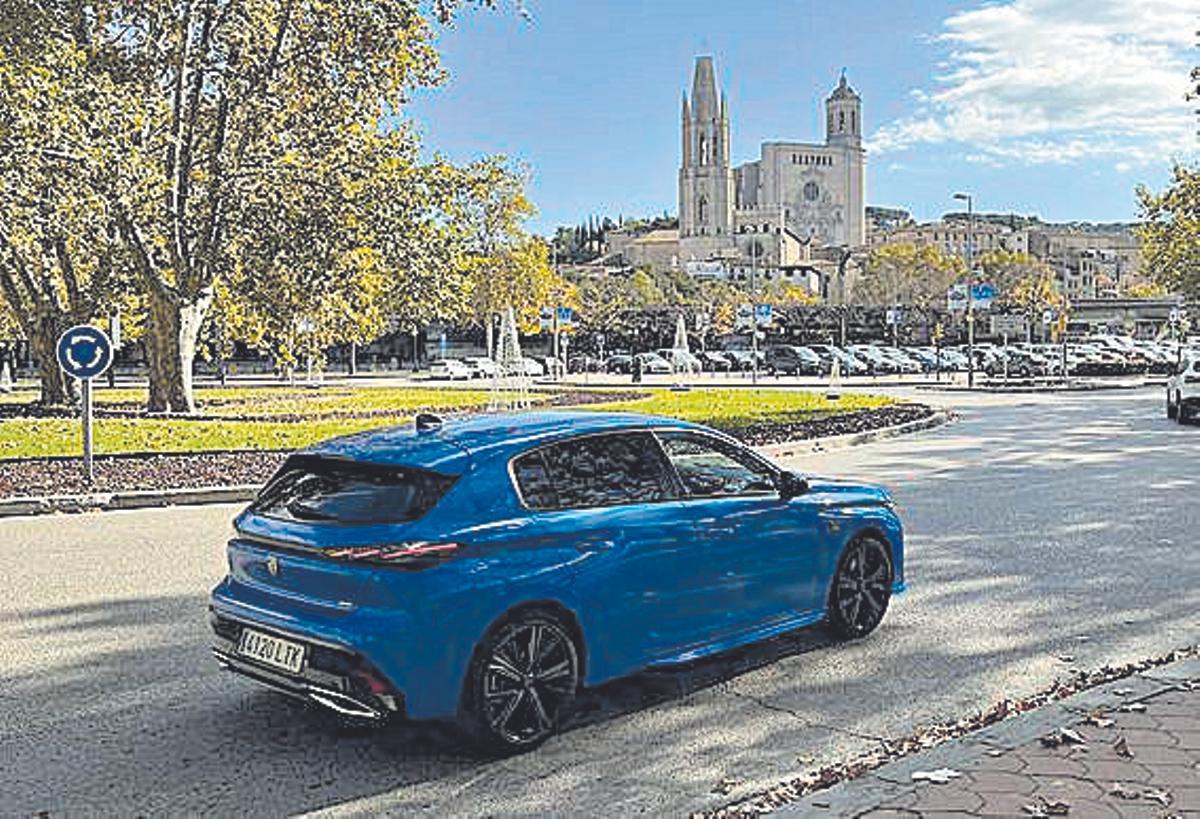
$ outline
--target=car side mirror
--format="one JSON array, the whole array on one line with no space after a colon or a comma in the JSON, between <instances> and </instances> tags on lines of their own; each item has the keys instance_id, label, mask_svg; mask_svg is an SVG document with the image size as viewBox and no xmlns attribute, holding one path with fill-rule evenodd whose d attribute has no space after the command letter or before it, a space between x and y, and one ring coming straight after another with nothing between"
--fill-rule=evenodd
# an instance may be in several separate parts
<instances>
[{"instance_id":1,"label":"car side mirror","mask_svg":"<svg viewBox=\"0 0 1200 819\"><path fill-rule=\"evenodd\" d=\"M807 480L803 477L791 471L784 470L778 473L775 480L776 488L782 500L789 500L803 494L808 491L809 487Z\"/></svg>"}]
</instances>

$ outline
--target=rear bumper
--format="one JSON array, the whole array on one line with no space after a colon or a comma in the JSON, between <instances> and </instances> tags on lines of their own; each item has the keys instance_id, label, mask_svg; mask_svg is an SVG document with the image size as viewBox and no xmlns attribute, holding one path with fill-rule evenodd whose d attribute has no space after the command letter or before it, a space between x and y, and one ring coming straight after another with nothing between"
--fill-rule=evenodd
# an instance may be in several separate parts
<instances>
[{"instance_id":1,"label":"rear bumper","mask_svg":"<svg viewBox=\"0 0 1200 819\"><path fill-rule=\"evenodd\" d=\"M405 715L404 696L360 655L348 648L251 620L210 609L214 634L211 652L219 667L291 696L314 704L345 717L381 723L392 717ZM294 674L267 666L237 654L237 645L242 629L247 627L303 644L307 655L300 674Z\"/></svg>"}]
</instances>

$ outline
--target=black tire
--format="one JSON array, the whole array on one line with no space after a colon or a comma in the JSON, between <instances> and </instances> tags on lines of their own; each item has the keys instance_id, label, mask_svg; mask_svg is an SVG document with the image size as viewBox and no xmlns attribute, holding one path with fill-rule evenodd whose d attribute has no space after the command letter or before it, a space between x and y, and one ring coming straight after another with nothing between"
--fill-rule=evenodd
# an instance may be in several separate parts
<instances>
[{"instance_id":1,"label":"black tire","mask_svg":"<svg viewBox=\"0 0 1200 819\"><path fill-rule=\"evenodd\" d=\"M477 646L464 685L463 705L460 721L473 742L486 754L509 755L534 749L555 733L574 700L580 683L580 651L568 627L554 614L541 611L526 611L517 613L493 627Z\"/></svg>"},{"instance_id":2,"label":"black tire","mask_svg":"<svg viewBox=\"0 0 1200 819\"><path fill-rule=\"evenodd\" d=\"M1193 413L1191 406L1183 401L1182 395L1177 395L1177 400L1176 419L1178 424L1188 424L1192 421Z\"/></svg>"},{"instance_id":3,"label":"black tire","mask_svg":"<svg viewBox=\"0 0 1200 819\"><path fill-rule=\"evenodd\" d=\"M1166 415L1169 420L1174 420L1177 418L1179 411L1178 403L1172 402L1170 393L1168 393L1166 403Z\"/></svg>"},{"instance_id":4,"label":"black tire","mask_svg":"<svg viewBox=\"0 0 1200 819\"><path fill-rule=\"evenodd\" d=\"M890 549L886 542L874 535L860 535L848 544L839 558L828 596L828 624L841 639L857 639L865 636L875 629L882 620L889 604L894 574Z\"/></svg>"}]
</instances>

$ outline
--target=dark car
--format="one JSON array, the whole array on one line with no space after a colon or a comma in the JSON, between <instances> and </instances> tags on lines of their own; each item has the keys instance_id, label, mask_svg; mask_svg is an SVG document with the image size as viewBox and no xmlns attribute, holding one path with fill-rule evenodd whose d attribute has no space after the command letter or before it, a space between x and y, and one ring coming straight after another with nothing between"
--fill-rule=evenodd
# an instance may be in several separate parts
<instances>
[{"instance_id":1,"label":"dark car","mask_svg":"<svg viewBox=\"0 0 1200 819\"><path fill-rule=\"evenodd\" d=\"M714 372L728 372L735 369L734 365L730 357L725 353L718 351L704 351L696 354L705 371Z\"/></svg>"},{"instance_id":2,"label":"dark car","mask_svg":"<svg viewBox=\"0 0 1200 819\"><path fill-rule=\"evenodd\" d=\"M598 358L593 356L585 354L571 357L568 363L568 371L572 373L598 373L603 371L605 367L604 362Z\"/></svg>"},{"instance_id":3,"label":"dark car","mask_svg":"<svg viewBox=\"0 0 1200 819\"><path fill-rule=\"evenodd\" d=\"M772 374L809 375L820 375L826 370L816 353L806 348L790 345L775 345L768 348L765 352L764 364L767 371Z\"/></svg>"},{"instance_id":4,"label":"dark car","mask_svg":"<svg viewBox=\"0 0 1200 819\"><path fill-rule=\"evenodd\" d=\"M555 732L579 690L650 667L674 666L823 621L841 638L862 638L882 621L892 595L905 589L902 523L886 490L868 485L804 477L773 464L726 435L678 420L619 413L558 411L446 421L422 414L413 426L377 429L329 441L289 457L247 510L238 516L227 550L228 573L211 594L214 657L222 667L347 717L375 721L391 717L455 718L485 747L504 753L532 748Z\"/></svg>"},{"instance_id":5,"label":"dark car","mask_svg":"<svg viewBox=\"0 0 1200 819\"><path fill-rule=\"evenodd\" d=\"M626 354L615 354L608 357L604 363L604 370L609 373L626 374L630 374L632 370L633 356Z\"/></svg>"}]
</instances>

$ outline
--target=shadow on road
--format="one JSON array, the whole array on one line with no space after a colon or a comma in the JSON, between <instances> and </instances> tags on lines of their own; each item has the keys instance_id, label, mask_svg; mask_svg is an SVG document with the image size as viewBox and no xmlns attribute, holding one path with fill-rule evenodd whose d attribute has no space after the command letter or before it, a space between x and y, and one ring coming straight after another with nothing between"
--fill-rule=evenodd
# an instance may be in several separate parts
<instances>
[{"instance_id":1,"label":"shadow on road","mask_svg":"<svg viewBox=\"0 0 1200 819\"><path fill-rule=\"evenodd\" d=\"M289 814L338 806L359 813L518 814L659 812L677 814L734 798L712 792L722 777L772 781L804 767L799 757L853 746L1034 690L1077 665L1095 667L1162 644L1181 644L1200 632L1200 553L1195 548L1200 504L1180 502L1200 490L1200 433L1147 415L1148 401L1084 401L965 413L963 421L908 442L897 441L870 451L862 477L889 484L902 504L909 529L909 595L899 598L880 631L866 640L837 646L823 629L813 628L678 669L644 673L585 692L566 733L533 754L495 762L474 757L445 724L403 723L376 730L348 726L216 669L208 657L204 594L138 599L27 611L0 618L0 645L19 653L42 652L16 674L0 673L1 730L6 783L26 783L10 804L15 810Z\"/></svg>"}]
</instances>

